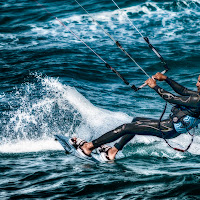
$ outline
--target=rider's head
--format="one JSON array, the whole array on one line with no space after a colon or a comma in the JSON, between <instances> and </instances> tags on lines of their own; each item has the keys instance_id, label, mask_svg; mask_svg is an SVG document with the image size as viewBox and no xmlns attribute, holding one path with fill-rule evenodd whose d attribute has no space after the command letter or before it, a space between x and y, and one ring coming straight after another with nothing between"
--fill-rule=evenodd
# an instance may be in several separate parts
<instances>
[{"instance_id":1,"label":"rider's head","mask_svg":"<svg viewBox=\"0 0 200 200\"><path fill-rule=\"evenodd\" d=\"M198 80L196 84L198 92L200 92L200 76L199 74Z\"/></svg>"}]
</instances>

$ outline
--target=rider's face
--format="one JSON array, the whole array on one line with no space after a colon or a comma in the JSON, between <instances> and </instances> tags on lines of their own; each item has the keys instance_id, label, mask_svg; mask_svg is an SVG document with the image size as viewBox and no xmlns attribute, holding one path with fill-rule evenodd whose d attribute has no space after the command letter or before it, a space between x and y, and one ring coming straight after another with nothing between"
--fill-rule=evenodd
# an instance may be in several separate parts
<instances>
[{"instance_id":1,"label":"rider's face","mask_svg":"<svg viewBox=\"0 0 200 200\"><path fill-rule=\"evenodd\" d=\"M200 92L200 76L199 74L198 80L196 84L198 92Z\"/></svg>"}]
</instances>

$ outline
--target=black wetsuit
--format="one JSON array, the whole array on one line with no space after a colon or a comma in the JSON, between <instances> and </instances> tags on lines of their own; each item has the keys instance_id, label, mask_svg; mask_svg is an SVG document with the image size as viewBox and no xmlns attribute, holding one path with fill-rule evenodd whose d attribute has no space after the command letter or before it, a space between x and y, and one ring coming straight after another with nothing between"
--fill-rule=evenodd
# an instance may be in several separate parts
<instances>
[{"instance_id":1,"label":"black wetsuit","mask_svg":"<svg viewBox=\"0 0 200 200\"><path fill-rule=\"evenodd\" d=\"M169 78L168 77L165 81L170 85L175 92L182 96L176 96L168 92L156 85L154 89L162 98L168 102L177 105L172 108L172 113L168 119L164 120L159 123L159 120L146 118L137 117L133 119L131 123L124 124L120 126L113 130L106 133L97 139L92 141L94 148L100 147L101 145L112 142L122 137L120 141L114 145L118 150L122 150L123 147L136 135L141 135L156 136L160 138L171 139L176 137L182 133L175 128L174 124L182 123L180 124L180 131L182 126L188 125L183 122L184 117L189 116L193 117L198 120L200 113L200 94L197 92L189 90ZM200 119L197 123L195 124L200 123ZM158 127L160 123L160 128ZM189 128L193 128L192 126Z\"/></svg>"}]
</instances>

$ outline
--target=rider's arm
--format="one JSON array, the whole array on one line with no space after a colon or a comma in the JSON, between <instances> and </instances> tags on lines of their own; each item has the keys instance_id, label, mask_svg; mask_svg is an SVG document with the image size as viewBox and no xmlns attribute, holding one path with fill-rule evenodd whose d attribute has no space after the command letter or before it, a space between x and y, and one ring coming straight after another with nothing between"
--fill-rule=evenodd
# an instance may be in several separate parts
<instances>
[{"instance_id":1,"label":"rider's arm","mask_svg":"<svg viewBox=\"0 0 200 200\"><path fill-rule=\"evenodd\" d=\"M173 80L167 77L166 77L165 81L170 85L175 92L183 96L198 95L198 93L194 91L190 90L183 86L179 84Z\"/></svg>"},{"instance_id":2,"label":"rider's arm","mask_svg":"<svg viewBox=\"0 0 200 200\"><path fill-rule=\"evenodd\" d=\"M176 96L171 93L168 92L163 89L157 85L156 86L152 88L165 100L169 102L169 103L176 104L184 106L196 107L200 107L200 96Z\"/></svg>"}]
</instances>

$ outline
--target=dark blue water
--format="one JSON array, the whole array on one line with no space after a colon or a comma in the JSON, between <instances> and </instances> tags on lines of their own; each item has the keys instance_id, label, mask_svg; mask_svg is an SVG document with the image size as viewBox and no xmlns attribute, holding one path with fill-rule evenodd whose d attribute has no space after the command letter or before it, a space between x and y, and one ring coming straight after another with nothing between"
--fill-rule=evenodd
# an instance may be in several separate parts
<instances>
[{"instance_id":1,"label":"dark blue water","mask_svg":"<svg viewBox=\"0 0 200 200\"><path fill-rule=\"evenodd\" d=\"M157 118L161 115L165 103L154 91L147 87L136 93L128 87L111 71L105 67L104 63L62 26L49 14L34 1L20 0L0 1L0 129L0 199L9 199L125 199L200 199L200 132L197 128L193 144L187 153L181 153L169 148L163 140L153 137L136 137L122 150L126 158L110 164L103 164L97 165L85 163L70 156L65 155L63 149L54 139L54 134L75 135L88 140L93 139L123 123L130 122L134 116ZM127 13L131 20L144 36L148 36L152 42L166 60L170 69L167 75L190 89L196 90L196 83L200 70L199 64L200 58L200 0L154 1L150 0L134 1L117 1L120 7ZM54 15L90 46L107 62L116 69L132 84L141 85L147 78L139 68L127 57L122 53L82 9L73 1L54 1L38 0ZM110 0L99 1L91 0L81 0L80 2L116 40L120 41L122 45L150 75L163 70L162 65L140 36ZM191 138L186 134L170 141L176 147L187 147ZM158 84L164 88L171 91L163 82ZM167 110L166 118L170 111L170 105Z\"/></svg>"}]
</instances>

